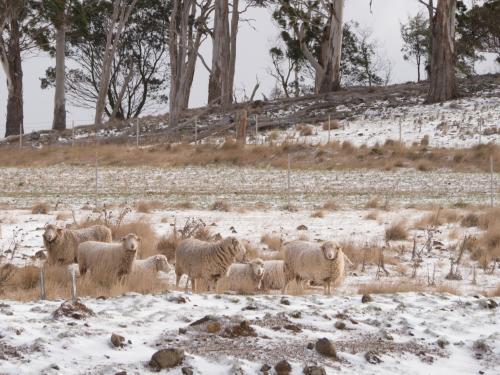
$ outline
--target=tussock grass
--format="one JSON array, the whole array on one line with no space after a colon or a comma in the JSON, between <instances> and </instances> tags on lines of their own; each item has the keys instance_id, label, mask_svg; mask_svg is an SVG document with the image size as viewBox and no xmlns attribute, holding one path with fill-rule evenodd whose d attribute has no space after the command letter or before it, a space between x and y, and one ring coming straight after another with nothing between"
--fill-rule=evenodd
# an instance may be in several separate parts
<instances>
[{"instance_id":1,"label":"tussock grass","mask_svg":"<svg viewBox=\"0 0 500 375\"><path fill-rule=\"evenodd\" d=\"M163 209L165 206L162 202L155 200L139 200L139 201L135 203L135 207L138 212L143 213L149 213L155 210Z\"/></svg>"},{"instance_id":2,"label":"tussock grass","mask_svg":"<svg viewBox=\"0 0 500 375\"><path fill-rule=\"evenodd\" d=\"M386 228L385 233L385 237L386 241L401 240L406 240L408 236L408 232L404 221L400 220L398 221L393 223L388 227Z\"/></svg>"},{"instance_id":3,"label":"tussock grass","mask_svg":"<svg viewBox=\"0 0 500 375\"><path fill-rule=\"evenodd\" d=\"M283 244L283 239L278 234L272 233L267 233L261 236L261 243L265 244L268 248L275 251L279 251L281 248Z\"/></svg>"},{"instance_id":4,"label":"tussock grass","mask_svg":"<svg viewBox=\"0 0 500 375\"><path fill-rule=\"evenodd\" d=\"M44 202L40 202L33 205L33 207L31 209L31 213L34 214L49 214L50 210L50 207L48 203Z\"/></svg>"},{"instance_id":5,"label":"tussock grass","mask_svg":"<svg viewBox=\"0 0 500 375\"><path fill-rule=\"evenodd\" d=\"M233 208L231 204L227 201L223 200L216 200L210 207L210 209L216 211L230 212Z\"/></svg>"},{"instance_id":6,"label":"tussock grass","mask_svg":"<svg viewBox=\"0 0 500 375\"><path fill-rule=\"evenodd\" d=\"M333 211L338 210L340 209L340 205L335 201L333 200L329 200L324 203L322 208L325 210Z\"/></svg>"},{"instance_id":7,"label":"tussock grass","mask_svg":"<svg viewBox=\"0 0 500 375\"><path fill-rule=\"evenodd\" d=\"M324 218L325 216L325 211L323 210L317 210L313 212L312 211L311 216L313 218Z\"/></svg>"},{"instance_id":8,"label":"tussock grass","mask_svg":"<svg viewBox=\"0 0 500 375\"><path fill-rule=\"evenodd\" d=\"M477 214L473 213L467 213L462 219L460 223L462 227L467 227L467 228L480 226L479 225L479 217Z\"/></svg>"},{"instance_id":9,"label":"tussock grass","mask_svg":"<svg viewBox=\"0 0 500 375\"><path fill-rule=\"evenodd\" d=\"M403 165L423 170L445 168L455 171L478 171L489 172L489 156L493 155L496 173L500 171L500 146L493 144L476 146L466 149L431 148L418 144L410 146L401 145L396 142L390 142L375 148L357 147L348 142L332 142L327 145L318 146L285 143L270 145L242 145L235 141L228 139L223 145L205 144L201 145L179 144L162 144L138 150L124 145L101 144L97 146L92 144L69 146L50 146L39 149L24 148L16 151L16 158L12 158L12 151L8 148L0 148L0 166L31 167L49 166L64 163L72 165L94 165L94 158L97 150L100 166L140 166L167 167L193 165L201 166L210 165L229 165L263 167L272 167L286 169L288 164L288 154L293 156L293 169L340 170L366 168L383 170L389 162L397 161ZM322 151L322 158L317 158L318 151Z\"/></svg>"}]
</instances>

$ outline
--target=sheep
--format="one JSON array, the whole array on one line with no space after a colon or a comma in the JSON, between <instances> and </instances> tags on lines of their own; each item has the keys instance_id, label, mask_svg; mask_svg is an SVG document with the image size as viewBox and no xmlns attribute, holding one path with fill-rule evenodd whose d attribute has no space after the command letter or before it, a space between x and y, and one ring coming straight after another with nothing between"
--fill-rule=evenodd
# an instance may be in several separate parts
<instances>
[{"instance_id":1,"label":"sheep","mask_svg":"<svg viewBox=\"0 0 500 375\"><path fill-rule=\"evenodd\" d=\"M77 262L77 248L80 243L88 241L111 242L112 239L111 230L105 226L101 225L97 225L86 228L74 230L60 228L51 224L45 225L45 230L43 236L43 242L48 254L47 264L60 264L65 265Z\"/></svg>"},{"instance_id":2,"label":"sheep","mask_svg":"<svg viewBox=\"0 0 500 375\"><path fill-rule=\"evenodd\" d=\"M188 281L186 285L187 292L189 279L191 282L192 291L196 292L196 279L205 279L209 290L213 287L215 288L218 279L225 276L229 267L234 261L239 254L245 254L246 250L240 241L234 237L227 237L225 239L212 243L194 239L185 239L180 242L176 250L176 262L175 266L176 278L176 287L178 287L180 279L184 274L188 275Z\"/></svg>"},{"instance_id":3,"label":"sheep","mask_svg":"<svg viewBox=\"0 0 500 375\"><path fill-rule=\"evenodd\" d=\"M121 239L120 243L108 243L93 241L88 241L81 243L78 247L78 251L77 256L80 274L81 276L85 275L87 271L96 272L100 271L115 274L119 277L131 273L132 269L141 240L137 235L130 233Z\"/></svg>"},{"instance_id":4,"label":"sheep","mask_svg":"<svg viewBox=\"0 0 500 375\"><path fill-rule=\"evenodd\" d=\"M167 273L173 268L169 263L165 255L157 254L158 255L151 256L145 259L141 260L135 260L133 264L133 270L136 271L138 270L154 272L156 273L160 271Z\"/></svg>"},{"instance_id":5,"label":"sheep","mask_svg":"<svg viewBox=\"0 0 500 375\"><path fill-rule=\"evenodd\" d=\"M325 294L331 295L331 284L342 280L344 274L345 262L344 254L340 246L330 241L320 244L303 241L294 241L284 245L285 279L285 285L282 290L285 294L288 283L294 278L297 282L308 281L323 283Z\"/></svg>"},{"instance_id":6,"label":"sheep","mask_svg":"<svg viewBox=\"0 0 500 375\"><path fill-rule=\"evenodd\" d=\"M219 280L219 283L222 284L225 289L235 291L241 293L251 293L255 292L261 288L261 284L264 273L264 263L261 259L257 258L247 263L233 263L229 268L225 277Z\"/></svg>"},{"instance_id":7,"label":"sheep","mask_svg":"<svg viewBox=\"0 0 500 375\"><path fill-rule=\"evenodd\" d=\"M283 260L268 260L264 262L264 274L261 285L261 290L265 291L272 290L282 290L285 285L285 264Z\"/></svg>"}]
</instances>

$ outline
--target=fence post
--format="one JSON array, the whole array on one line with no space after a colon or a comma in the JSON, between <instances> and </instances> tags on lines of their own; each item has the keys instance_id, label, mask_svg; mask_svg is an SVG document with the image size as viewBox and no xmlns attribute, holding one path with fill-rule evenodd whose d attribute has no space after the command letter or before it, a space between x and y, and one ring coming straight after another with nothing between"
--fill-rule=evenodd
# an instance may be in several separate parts
<instances>
[{"instance_id":1,"label":"fence post","mask_svg":"<svg viewBox=\"0 0 500 375\"><path fill-rule=\"evenodd\" d=\"M139 122L139 118L137 118L136 121L136 148L139 148L139 135L140 129Z\"/></svg>"},{"instance_id":2,"label":"fence post","mask_svg":"<svg viewBox=\"0 0 500 375\"><path fill-rule=\"evenodd\" d=\"M20 127L19 138L19 148L22 149L23 141L22 137L23 139L22 127Z\"/></svg>"},{"instance_id":3,"label":"fence post","mask_svg":"<svg viewBox=\"0 0 500 375\"><path fill-rule=\"evenodd\" d=\"M197 129L198 125L197 121L197 117L196 116L194 120L195 130L195 145L197 145L198 137L198 131Z\"/></svg>"},{"instance_id":4,"label":"fence post","mask_svg":"<svg viewBox=\"0 0 500 375\"><path fill-rule=\"evenodd\" d=\"M399 143L401 147L402 144L402 121L400 118L399 123Z\"/></svg>"},{"instance_id":5,"label":"fence post","mask_svg":"<svg viewBox=\"0 0 500 375\"><path fill-rule=\"evenodd\" d=\"M255 143L258 144L258 136L259 135L258 128L258 117L256 113L255 118Z\"/></svg>"},{"instance_id":6,"label":"fence post","mask_svg":"<svg viewBox=\"0 0 500 375\"><path fill-rule=\"evenodd\" d=\"M72 285L71 290L72 300L73 304L76 303L77 299L77 295L76 278L75 270L73 267L70 272L71 274L71 281Z\"/></svg>"},{"instance_id":7,"label":"fence post","mask_svg":"<svg viewBox=\"0 0 500 375\"><path fill-rule=\"evenodd\" d=\"M290 201L291 187L291 157L289 152L288 155L288 161L287 180L287 198L288 208L290 208L291 200Z\"/></svg>"},{"instance_id":8,"label":"fence post","mask_svg":"<svg viewBox=\"0 0 500 375\"><path fill-rule=\"evenodd\" d=\"M328 118L328 144L330 144L330 141L331 137L330 139L331 125L331 116L329 113Z\"/></svg>"},{"instance_id":9,"label":"fence post","mask_svg":"<svg viewBox=\"0 0 500 375\"><path fill-rule=\"evenodd\" d=\"M45 284L45 274L44 267L41 267L40 270L40 300L44 300L46 299Z\"/></svg>"},{"instance_id":10,"label":"fence post","mask_svg":"<svg viewBox=\"0 0 500 375\"><path fill-rule=\"evenodd\" d=\"M493 155L490 155L490 204L492 208L494 203L494 199L493 174L493 169L494 171L493 164Z\"/></svg>"},{"instance_id":11,"label":"fence post","mask_svg":"<svg viewBox=\"0 0 500 375\"><path fill-rule=\"evenodd\" d=\"M75 125L74 127L75 123L73 119L72 124L72 146L74 146L75 142Z\"/></svg>"}]
</instances>

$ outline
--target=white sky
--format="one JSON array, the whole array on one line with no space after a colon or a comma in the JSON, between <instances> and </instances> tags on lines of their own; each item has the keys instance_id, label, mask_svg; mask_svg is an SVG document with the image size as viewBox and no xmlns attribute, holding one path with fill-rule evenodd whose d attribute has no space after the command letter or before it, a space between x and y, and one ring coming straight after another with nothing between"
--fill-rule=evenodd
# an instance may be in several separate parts
<instances>
[{"instance_id":1,"label":"white sky","mask_svg":"<svg viewBox=\"0 0 500 375\"><path fill-rule=\"evenodd\" d=\"M363 28L368 27L373 31L372 36L393 64L392 83L416 80L416 67L409 62L403 60L401 52L400 22L405 21L408 15L413 15L424 8L415 0L373 0L372 10L370 13L369 0L346 0L345 21L356 20ZM257 97L262 99L261 92L268 94L275 83L266 70L271 65L268 51L278 36L278 31L272 22L270 9L251 9L245 16L254 20L251 27L246 24L242 25L238 35L237 64L235 82L236 93L241 96L243 88L248 94L253 89L257 76L261 84ZM55 62L47 56L30 57L23 62L24 76L24 114L26 131L50 128L52 120L53 102L53 90L41 90L39 78L43 76L46 68ZM206 104L208 79L208 75L202 64L198 63L191 95L190 106L201 106ZM68 102L68 125L74 120L77 124L90 123L93 119L93 111L74 107ZM0 70L0 137L4 134L7 95L4 72ZM500 72L500 65L490 61L481 65L478 72ZM210 52L211 44L208 39L201 51L207 62L211 61ZM167 106L163 109L157 113L167 112Z\"/></svg>"}]
</instances>

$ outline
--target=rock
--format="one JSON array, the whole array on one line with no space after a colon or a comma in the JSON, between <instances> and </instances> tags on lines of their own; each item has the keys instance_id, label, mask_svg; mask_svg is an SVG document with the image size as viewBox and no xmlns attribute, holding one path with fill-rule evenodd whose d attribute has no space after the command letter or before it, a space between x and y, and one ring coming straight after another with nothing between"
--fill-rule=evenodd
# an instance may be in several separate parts
<instances>
[{"instance_id":1,"label":"rock","mask_svg":"<svg viewBox=\"0 0 500 375\"><path fill-rule=\"evenodd\" d=\"M382 362L382 361L374 351L369 351L365 353L365 358L368 363L373 364L378 364Z\"/></svg>"},{"instance_id":2,"label":"rock","mask_svg":"<svg viewBox=\"0 0 500 375\"><path fill-rule=\"evenodd\" d=\"M179 334L186 334L187 330L186 328L181 327L180 329L179 327L179 331L178 329Z\"/></svg>"},{"instance_id":3,"label":"rock","mask_svg":"<svg viewBox=\"0 0 500 375\"><path fill-rule=\"evenodd\" d=\"M269 364L266 364L262 365L262 366L260 370L260 372L269 372L271 370L271 366L267 365Z\"/></svg>"},{"instance_id":4,"label":"rock","mask_svg":"<svg viewBox=\"0 0 500 375\"><path fill-rule=\"evenodd\" d=\"M306 366L305 368L304 366L303 373L305 375L326 375L326 370L321 366Z\"/></svg>"},{"instance_id":5,"label":"rock","mask_svg":"<svg viewBox=\"0 0 500 375\"><path fill-rule=\"evenodd\" d=\"M207 322L216 321L219 319L216 316L212 315L206 315L206 316L189 324L191 326L195 326L203 324Z\"/></svg>"},{"instance_id":6,"label":"rock","mask_svg":"<svg viewBox=\"0 0 500 375\"><path fill-rule=\"evenodd\" d=\"M449 341L444 338L440 338L437 340L437 344L440 348L444 349L447 346L449 345Z\"/></svg>"},{"instance_id":7,"label":"rock","mask_svg":"<svg viewBox=\"0 0 500 375\"><path fill-rule=\"evenodd\" d=\"M44 251L42 250L37 251L34 255L35 260L36 259L40 259L42 260L47 258L47 257Z\"/></svg>"},{"instance_id":8,"label":"rock","mask_svg":"<svg viewBox=\"0 0 500 375\"><path fill-rule=\"evenodd\" d=\"M308 230L308 227L302 224L298 226L297 229L298 230L302 231L307 230Z\"/></svg>"},{"instance_id":9,"label":"rock","mask_svg":"<svg viewBox=\"0 0 500 375\"><path fill-rule=\"evenodd\" d=\"M286 305L290 305L290 301L287 298L283 297L282 297L280 301L281 304Z\"/></svg>"},{"instance_id":10,"label":"rock","mask_svg":"<svg viewBox=\"0 0 500 375\"><path fill-rule=\"evenodd\" d=\"M283 326L284 329L289 330L295 332L300 332L303 330L300 327L294 324L287 324Z\"/></svg>"},{"instance_id":11,"label":"rock","mask_svg":"<svg viewBox=\"0 0 500 375\"><path fill-rule=\"evenodd\" d=\"M368 303L373 301L372 297L368 294L364 294L362 297L361 302L364 303Z\"/></svg>"},{"instance_id":12,"label":"rock","mask_svg":"<svg viewBox=\"0 0 500 375\"><path fill-rule=\"evenodd\" d=\"M115 373L115 375L127 375L127 372L125 371L122 371Z\"/></svg>"},{"instance_id":13,"label":"rock","mask_svg":"<svg viewBox=\"0 0 500 375\"><path fill-rule=\"evenodd\" d=\"M277 374L278 375L288 375L290 374L292 370L291 366L286 360L282 360L276 364L274 368Z\"/></svg>"},{"instance_id":14,"label":"rock","mask_svg":"<svg viewBox=\"0 0 500 375\"><path fill-rule=\"evenodd\" d=\"M479 304L480 304L481 307L490 309L494 309L498 307L498 303L492 299L488 299L484 300L480 300Z\"/></svg>"},{"instance_id":15,"label":"rock","mask_svg":"<svg viewBox=\"0 0 500 375\"><path fill-rule=\"evenodd\" d=\"M184 367L182 367L181 372L184 375L193 375L194 373L193 368L188 366Z\"/></svg>"},{"instance_id":16,"label":"rock","mask_svg":"<svg viewBox=\"0 0 500 375\"><path fill-rule=\"evenodd\" d=\"M183 349L171 348L162 349L154 353L149 363L151 367L162 369L171 368L176 366L182 363L184 359L185 355Z\"/></svg>"},{"instance_id":17,"label":"rock","mask_svg":"<svg viewBox=\"0 0 500 375\"><path fill-rule=\"evenodd\" d=\"M69 317L75 319L84 319L89 316L95 316L95 313L78 300L74 304L68 301L63 302L58 309L56 309L52 315L54 319L58 319L62 317Z\"/></svg>"},{"instance_id":18,"label":"rock","mask_svg":"<svg viewBox=\"0 0 500 375\"><path fill-rule=\"evenodd\" d=\"M112 332L111 338L111 342L114 347L120 347L120 348L125 346L125 339L123 336L113 333Z\"/></svg>"},{"instance_id":19,"label":"rock","mask_svg":"<svg viewBox=\"0 0 500 375\"><path fill-rule=\"evenodd\" d=\"M60 370L60 367L56 364L52 364L51 363L50 368L58 371Z\"/></svg>"},{"instance_id":20,"label":"rock","mask_svg":"<svg viewBox=\"0 0 500 375\"><path fill-rule=\"evenodd\" d=\"M346 324L345 323L341 321L337 321L334 326L335 326L336 329L343 330L346 328Z\"/></svg>"},{"instance_id":21,"label":"rock","mask_svg":"<svg viewBox=\"0 0 500 375\"><path fill-rule=\"evenodd\" d=\"M256 332L254 328L250 326L250 324L247 320L243 320L238 324L228 327L226 327L222 335L221 336L230 338L241 337L251 336L255 337L257 336Z\"/></svg>"},{"instance_id":22,"label":"rock","mask_svg":"<svg viewBox=\"0 0 500 375\"><path fill-rule=\"evenodd\" d=\"M298 319L301 318L301 312L299 311L295 311L291 313L290 312L290 317Z\"/></svg>"},{"instance_id":23,"label":"rock","mask_svg":"<svg viewBox=\"0 0 500 375\"><path fill-rule=\"evenodd\" d=\"M306 348L310 350L314 349L314 344L310 342L311 343L308 343L306 347L308 347Z\"/></svg>"},{"instance_id":24,"label":"rock","mask_svg":"<svg viewBox=\"0 0 500 375\"><path fill-rule=\"evenodd\" d=\"M485 340L481 339L480 339L473 342L473 349L475 352L484 353L490 352L491 350L490 346L487 344Z\"/></svg>"},{"instance_id":25,"label":"rock","mask_svg":"<svg viewBox=\"0 0 500 375\"><path fill-rule=\"evenodd\" d=\"M212 321L207 324L206 329L208 333L216 333L220 331L221 329L221 324L217 321Z\"/></svg>"},{"instance_id":26,"label":"rock","mask_svg":"<svg viewBox=\"0 0 500 375\"><path fill-rule=\"evenodd\" d=\"M380 332L382 337L386 340L390 340L390 341L394 340L393 336L387 331L385 329L381 329L381 331Z\"/></svg>"},{"instance_id":27,"label":"rock","mask_svg":"<svg viewBox=\"0 0 500 375\"><path fill-rule=\"evenodd\" d=\"M326 338L322 338L316 341L315 347L317 352L325 356L330 357L336 359L338 358L337 355L335 347L331 341Z\"/></svg>"}]
</instances>

